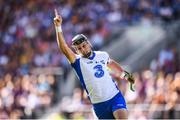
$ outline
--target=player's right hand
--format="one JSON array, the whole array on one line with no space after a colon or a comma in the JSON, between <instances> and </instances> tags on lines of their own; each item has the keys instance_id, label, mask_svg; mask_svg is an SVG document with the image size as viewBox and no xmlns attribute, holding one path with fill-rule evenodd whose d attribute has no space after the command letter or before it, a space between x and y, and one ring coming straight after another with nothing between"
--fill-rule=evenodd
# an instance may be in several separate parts
<instances>
[{"instance_id":1,"label":"player's right hand","mask_svg":"<svg viewBox=\"0 0 180 120\"><path fill-rule=\"evenodd\" d=\"M57 28L57 26L61 26L62 22L62 17L58 14L57 9L54 10L55 14L54 20L54 24Z\"/></svg>"}]
</instances>

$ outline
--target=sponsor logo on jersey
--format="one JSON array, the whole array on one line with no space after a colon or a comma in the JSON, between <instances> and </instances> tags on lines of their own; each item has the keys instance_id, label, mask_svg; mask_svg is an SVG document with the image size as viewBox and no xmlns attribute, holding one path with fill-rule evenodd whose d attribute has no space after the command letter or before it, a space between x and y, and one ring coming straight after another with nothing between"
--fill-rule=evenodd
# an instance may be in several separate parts
<instances>
[{"instance_id":1,"label":"sponsor logo on jersey","mask_svg":"<svg viewBox=\"0 0 180 120\"><path fill-rule=\"evenodd\" d=\"M99 61L103 64L105 64L105 61L103 60Z\"/></svg>"},{"instance_id":2,"label":"sponsor logo on jersey","mask_svg":"<svg viewBox=\"0 0 180 120\"><path fill-rule=\"evenodd\" d=\"M92 61L88 61L87 64L92 64L94 62Z\"/></svg>"}]
</instances>

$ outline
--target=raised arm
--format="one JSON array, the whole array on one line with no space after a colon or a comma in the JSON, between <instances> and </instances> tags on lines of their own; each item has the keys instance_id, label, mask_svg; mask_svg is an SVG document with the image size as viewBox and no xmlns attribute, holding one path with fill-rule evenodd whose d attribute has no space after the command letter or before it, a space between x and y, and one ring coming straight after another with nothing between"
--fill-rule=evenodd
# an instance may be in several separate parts
<instances>
[{"instance_id":1,"label":"raised arm","mask_svg":"<svg viewBox=\"0 0 180 120\"><path fill-rule=\"evenodd\" d=\"M62 18L58 13L56 9L55 9L54 13L55 11L54 23L56 31L57 40L58 46L59 48L62 52L67 58L70 62L70 63L74 63L76 58L75 53L69 48L64 39L61 27L62 23Z\"/></svg>"}]
</instances>

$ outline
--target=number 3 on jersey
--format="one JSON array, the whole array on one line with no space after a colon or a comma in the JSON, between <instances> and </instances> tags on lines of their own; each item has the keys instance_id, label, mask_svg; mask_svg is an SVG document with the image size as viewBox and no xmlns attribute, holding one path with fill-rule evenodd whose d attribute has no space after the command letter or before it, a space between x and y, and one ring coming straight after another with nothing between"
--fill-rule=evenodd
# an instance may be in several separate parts
<instances>
[{"instance_id":1,"label":"number 3 on jersey","mask_svg":"<svg viewBox=\"0 0 180 120\"><path fill-rule=\"evenodd\" d=\"M96 65L93 69L97 71L94 73L95 77L100 78L104 76L104 72L101 65Z\"/></svg>"}]
</instances>

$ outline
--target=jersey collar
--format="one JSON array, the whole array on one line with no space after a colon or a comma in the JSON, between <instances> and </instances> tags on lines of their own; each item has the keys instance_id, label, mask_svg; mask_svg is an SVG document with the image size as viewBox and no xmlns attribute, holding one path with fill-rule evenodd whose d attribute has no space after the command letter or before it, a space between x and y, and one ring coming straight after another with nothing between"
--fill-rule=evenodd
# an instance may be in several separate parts
<instances>
[{"instance_id":1,"label":"jersey collar","mask_svg":"<svg viewBox=\"0 0 180 120\"><path fill-rule=\"evenodd\" d=\"M93 50L92 54L93 55L88 58L88 59L93 60L95 56L95 52Z\"/></svg>"}]
</instances>

